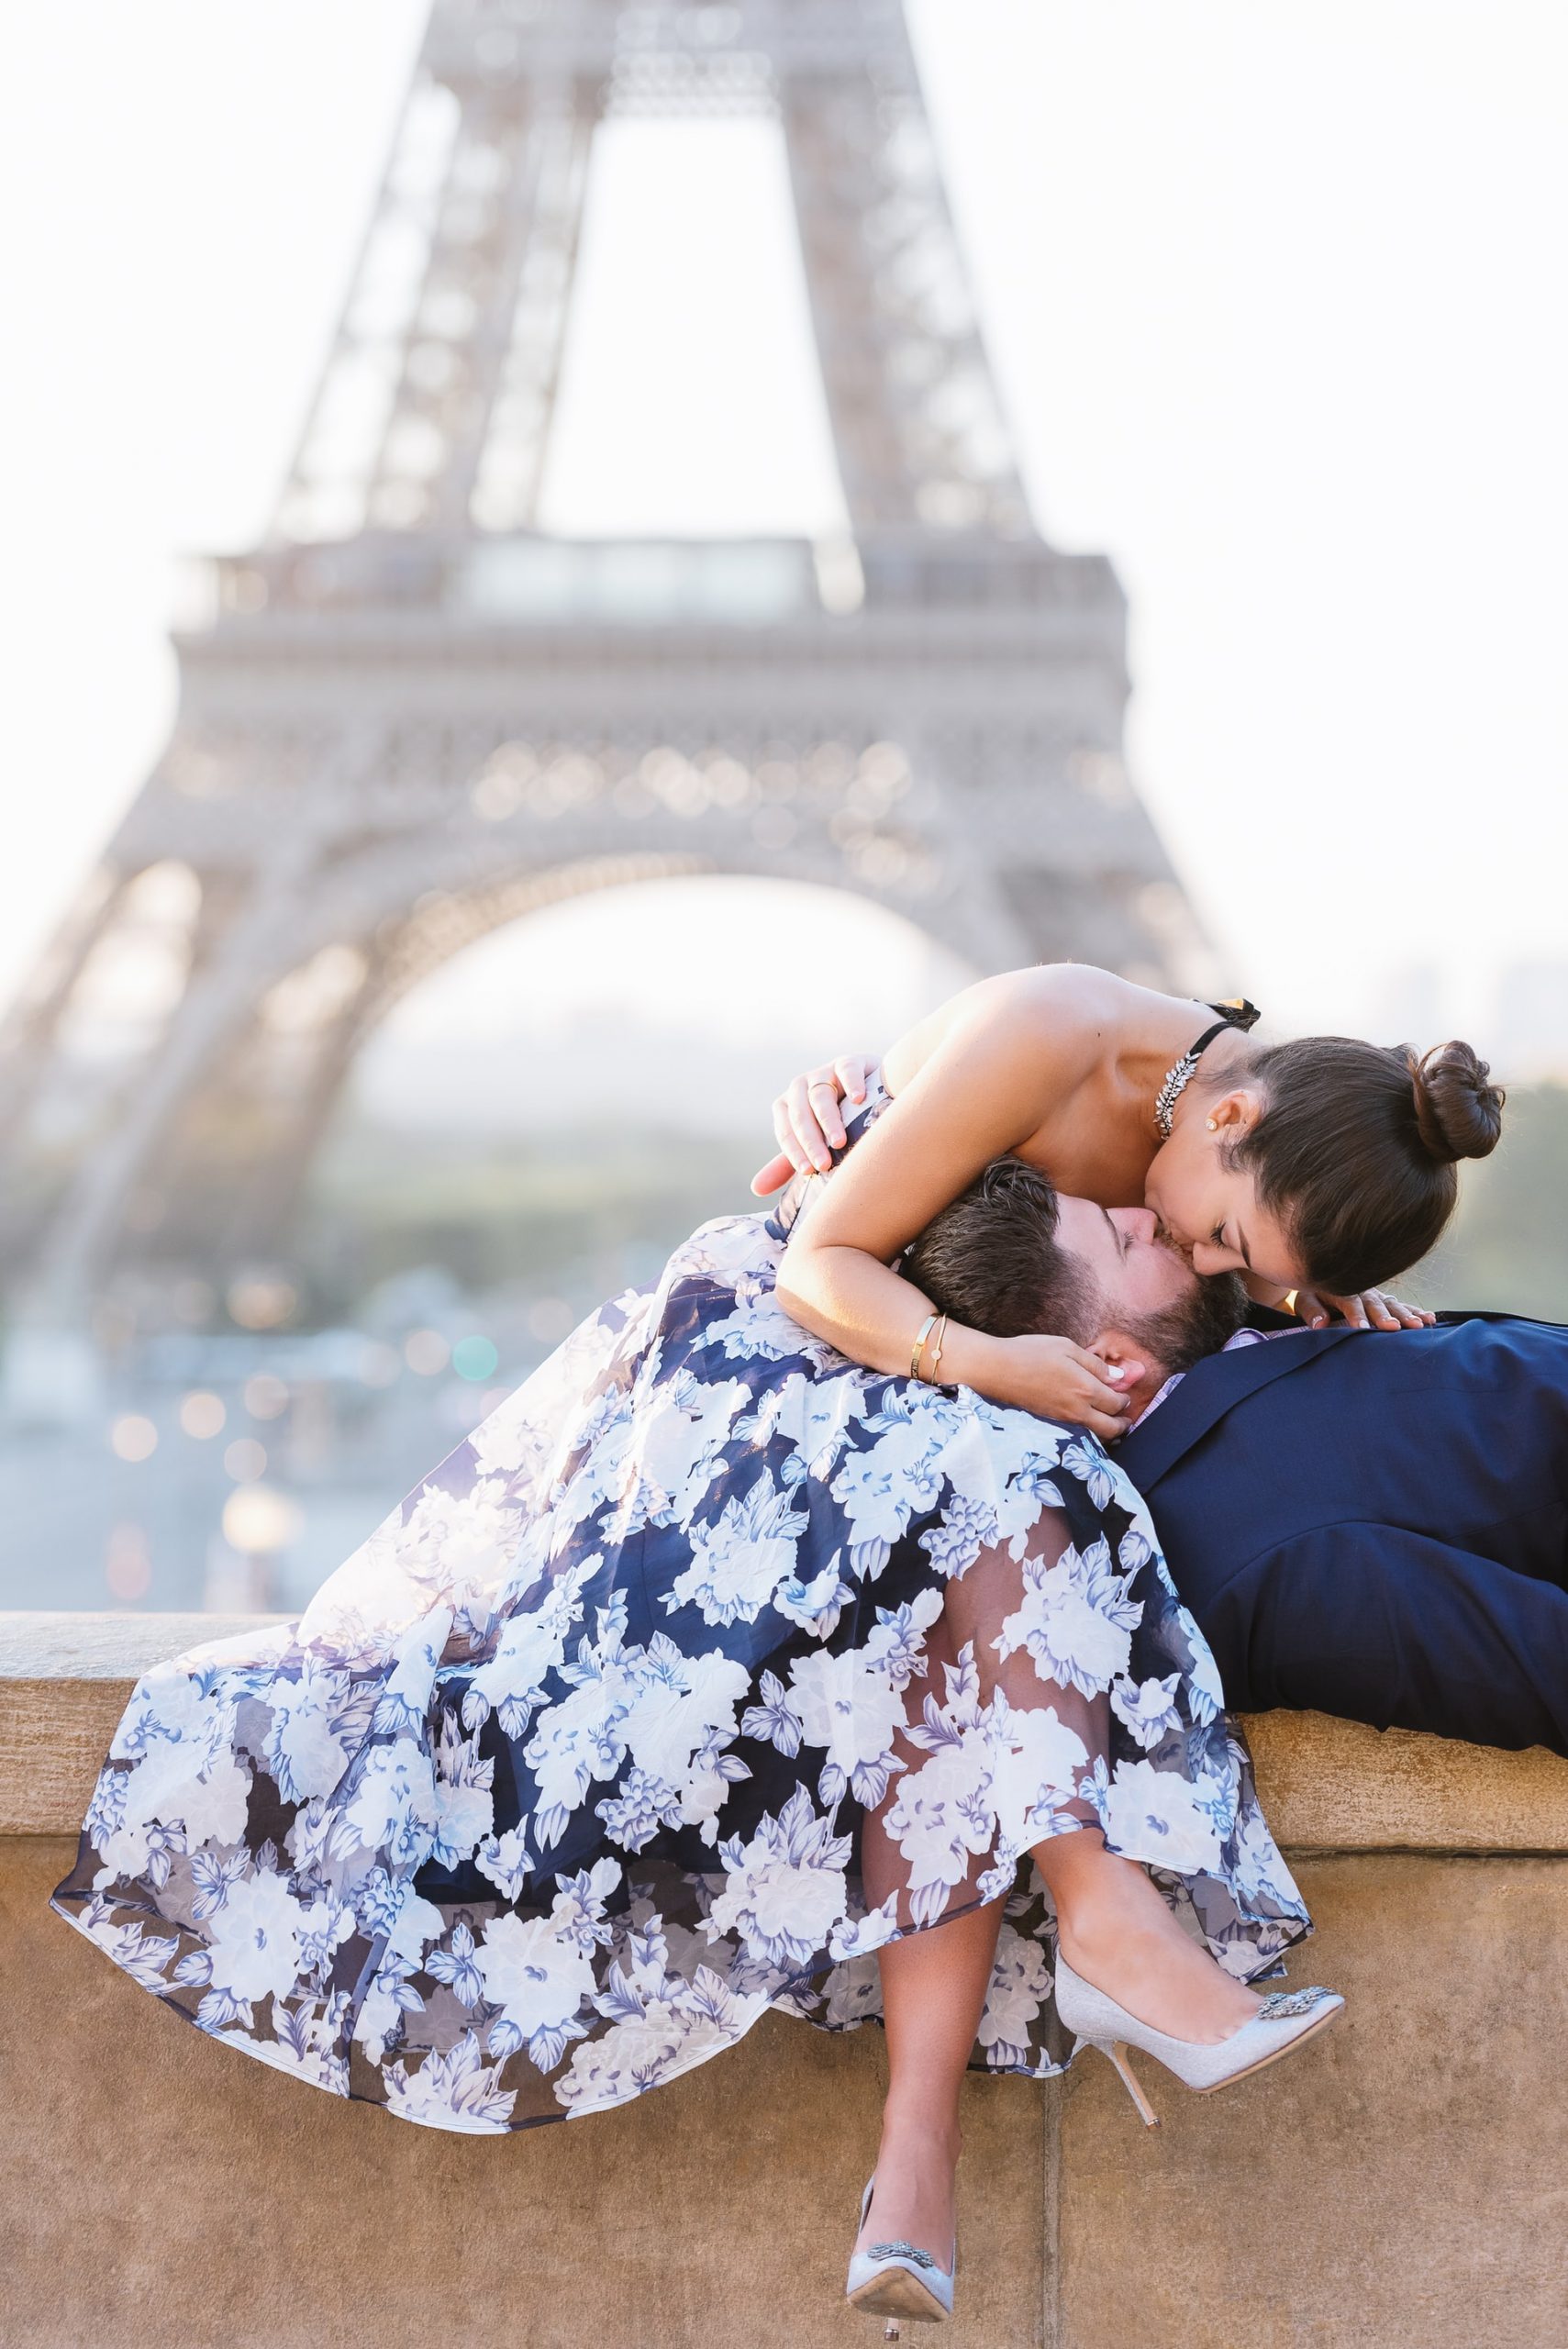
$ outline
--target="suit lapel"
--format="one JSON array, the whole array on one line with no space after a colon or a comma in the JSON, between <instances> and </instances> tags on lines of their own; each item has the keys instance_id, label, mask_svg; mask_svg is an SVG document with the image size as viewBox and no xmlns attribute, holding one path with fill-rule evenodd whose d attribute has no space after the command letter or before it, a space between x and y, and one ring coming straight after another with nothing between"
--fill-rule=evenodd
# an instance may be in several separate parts
<instances>
[{"instance_id":1,"label":"suit lapel","mask_svg":"<svg viewBox=\"0 0 1568 2349\"><path fill-rule=\"evenodd\" d=\"M1111 1448L1111 1456L1140 1490L1147 1492L1238 1403L1278 1379L1315 1361L1334 1345L1364 1334L1340 1325L1318 1332L1300 1331L1256 1345L1213 1356L1196 1365L1161 1408Z\"/></svg>"}]
</instances>

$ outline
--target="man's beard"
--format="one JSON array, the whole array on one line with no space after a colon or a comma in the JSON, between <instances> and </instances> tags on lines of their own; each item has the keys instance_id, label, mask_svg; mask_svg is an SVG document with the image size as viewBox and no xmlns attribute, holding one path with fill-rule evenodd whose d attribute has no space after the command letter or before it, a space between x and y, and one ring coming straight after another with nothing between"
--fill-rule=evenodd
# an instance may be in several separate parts
<instances>
[{"instance_id":1,"label":"man's beard","mask_svg":"<svg viewBox=\"0 0 1568 2349\"><path fill-rule=\"evenodd\" d=\"M1170 1375L1191 1369L1197 1361L1222 1350L1245 1321L1249 1300L1240 1276L1232 1272L1195 1279L1193 1292L1171 1305L1127 1324L1128 1332Z\"/></svg>"}]
</instances>

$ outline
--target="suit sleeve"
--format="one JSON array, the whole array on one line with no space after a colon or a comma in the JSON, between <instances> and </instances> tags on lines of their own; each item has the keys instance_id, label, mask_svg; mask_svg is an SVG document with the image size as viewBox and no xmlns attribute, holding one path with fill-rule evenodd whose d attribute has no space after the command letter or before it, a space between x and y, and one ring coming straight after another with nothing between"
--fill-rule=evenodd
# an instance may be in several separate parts
<instances>
[{"instance_id":1,"label":"suit sleeve","mask_svg":"<svg viewBox=\"0 0 1568 2349\"><path fill-rule=\"evenodd\" d=\"M1537 1744L1568 1754L1568 1591L1403 1528L1350 1523L1313 1531L1259 1555L1195 1612L1219 1662L1229 1702L1243 1709L1316 1709L1382 1727L1405 1727L1513 1750Z\"/></svg>"}]
</instances>

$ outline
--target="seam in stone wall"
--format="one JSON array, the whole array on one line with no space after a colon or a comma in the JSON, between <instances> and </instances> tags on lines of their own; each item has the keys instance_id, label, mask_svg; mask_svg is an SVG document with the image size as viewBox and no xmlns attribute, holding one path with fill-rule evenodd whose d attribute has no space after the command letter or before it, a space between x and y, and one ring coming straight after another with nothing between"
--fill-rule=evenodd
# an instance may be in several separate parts
<instances>
[{"instance_id":1,"label":"seam in stone wall","mask_svg":"<svg viewBox=\"0 0 1568 2349\"><path fill-rule=\"evenodd\" d=\"M1063 2349L1061 2256L1061 2176L1062 2106L1067 2082L1061 2076L1042 2083L1042 2197L1041 2218L1042 2276L1041 2349Z\"/></svg>"}]
</instances>

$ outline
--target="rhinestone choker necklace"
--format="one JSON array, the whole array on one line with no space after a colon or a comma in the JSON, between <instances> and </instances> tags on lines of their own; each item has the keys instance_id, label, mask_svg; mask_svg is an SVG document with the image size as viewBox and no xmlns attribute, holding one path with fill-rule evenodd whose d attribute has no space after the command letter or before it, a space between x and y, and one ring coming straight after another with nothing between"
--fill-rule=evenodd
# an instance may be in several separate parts
<instances>
[{"instance_id":1,"label":"rhinestone choker necklace","mask_svg":"<svg viewBox=\"0 0 1568 2349\"><path fill-rule=\"evenodd\" d=\"M1198 1061L1208 1045L1227 1029L1249 1031L1260 1016L1255 1007L1242 997L1222 1006L1214 1004L1208 1008L1224 1012L1169 1069L1158 1090L1154 1104L1154 1121L1162 1140L1171 1139L1175 1105L1196 1070Z\"/></svg>"}]
</instances>

